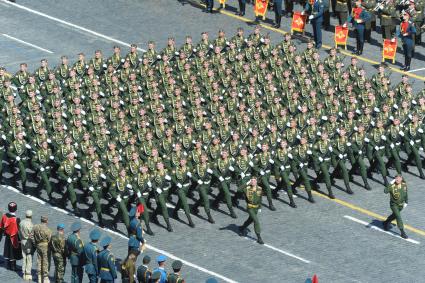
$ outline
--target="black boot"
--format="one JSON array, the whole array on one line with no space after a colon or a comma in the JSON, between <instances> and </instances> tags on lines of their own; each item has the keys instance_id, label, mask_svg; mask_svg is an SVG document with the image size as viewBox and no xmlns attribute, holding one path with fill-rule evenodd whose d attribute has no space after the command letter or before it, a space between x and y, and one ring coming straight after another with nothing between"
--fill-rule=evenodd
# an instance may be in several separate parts
<instances>
[{"instance_id":1,"label":"black boot","mask_svg":"<svg viewBox=\"0 0 425 283\"><path fill-rule=\"evenodd\" d=\"M407 62L406 67L404 71L410 71L411 57L407 57Z\"/></svg>"},{"instance_id":2,"label":"black boot","mask_svg":"<svg viewBox=\"0 0 425 283\"><path fill-rule=\"evenodd\" d=\"M349 185L347 186L346 187L346 192L349 194L353 194L353 192L350 187Z\"/></svg>"},{"instance_id":3,"label":"black boot","mask_svg":"<svg viewBox=\"0 0 425 283\"><path fill-rule=\"evenodd\" d=\"M372 190L372 189L368 183L369 182L365 182L365 185L364 186L366 190Z\"/></svg>"},{"instance_id":4,"label":"black boot","mask_svg":"<svg viewBox=\"0 0 425 283\"><path fill-rule=\"evenodd\" d=\"M174 209L172 213L171 217L177 220L179 219L178 210Z\"/></svg>"},{"instance_id":5,"label":"black boot","mask_svg":"<svg viewBox=\"0 0 425 283\"><path fill-rule=\"evenodd\" d=\"M386 232L387 231L389 230L389 222L388 224L387 220L386 220L382 222L383 228Z\"/></svg>"},{"instance_id":6,"label":"black boot","mask_svg":"<svg viewBox=\"0 0 425 283\"><path fill-rule=\"evenodd\" d=\"M192 220L190 216L191 215L187 215L188 221L188 225L192 228L196 227L195 226L195 225Z\"/></svg>"},{"instance_id":7,"label":"black boot","mask_svg":"<svg viewBox=\"0 0 425 283\"><path fill-rule=\"evenodd\" d=\"M237 218L237 216L234 211L233 208L231 208L229 209L230 215L231 217L235 219Z\"/></svg>"},{"instance_id":8,"label":"black boot","mask_svg":"<svg viewBox=\"0 0 425 283\"><path fill-rule=\"evenodd\" d=\"M264 243L264 241L262 239L260 234L257 234L257 243L263 245Z\"/></svg>"},{"instance_id":9,"label":"black boot","mask_svg":"<svg viewBox=\"0 0 425 283\"><path fill-rule=\"evenodd\" d=\"M311 203L315 203L315 201L313 197L311 192L309 190L308 195L308 201Z\"/></svg>"},{"instance_id":10,"label":"black boot","mask_svg":"<svg viewBox=\"0 0 425 283\"><path fill-rule=\"evenodd\" d=\"M208 218L208 222L210 222L212 224L216 223L215 222L210 213L207 214Z\"/></svg>"},{"instance_id":11,"label":"black boot","mask_svg":"<svg viewBox=\"0 0 425 283\"><path fill-rule=\"evenodd\" d=\"M239 226L238 229L238 231L240 236L245 237L247 234L246 227L242 225L243 226Z\"/></svg>"},{"instance_id":12,"label":"black boot","mask_svg":"<svg viewBox=\"0 0 425 283\"><path fill-rule=\"evenodd\" d=\"M170 224L169 219L167 219L165 220L166 224L166 228L168 232L173 232L173 230Z\"/></svg>"},{"instance_id":13,"label":"black boot","mask_svg":"<svg viewBox=\"0 0 425 283\"><path fill-rule=\"evenodd\" d=\"M405 239L409 238L408 237L404 230L405 229L400 229L401 235L400 236Z\"/></svg>"}]
</instances>

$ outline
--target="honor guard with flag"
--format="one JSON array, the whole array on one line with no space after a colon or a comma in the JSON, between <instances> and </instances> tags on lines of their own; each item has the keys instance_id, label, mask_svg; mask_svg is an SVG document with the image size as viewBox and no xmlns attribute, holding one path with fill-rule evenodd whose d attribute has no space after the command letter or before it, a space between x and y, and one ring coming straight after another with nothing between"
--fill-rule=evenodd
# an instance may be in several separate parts
<instances>
[{"instance_id":1,"label":"honor guard with flag","mask_svg":"<svg viewBox=\"0 0 425 283\"><path fill-rule=\"evenodd\" d=\"M7 269L15 271L16 269L16 260L22 259L21 246L19 242L18 228L20 223L20 219L14 214L17 210L17 204L14 202L10 202L8 205L8 213L2 215L0 226L0 242L4 234L5 235L4 252L3 257L7 259Z\"/></svg>"},{"instance_id":2,"label":"honor guard with flag","mask_svg":"<svg viewBox=\"0 0 425 283\"><path fill-rule=\"evenodd\" d=\"M410 20L410 14L406 12L403 15L403 20L400 25L400 29L399 36L401 38L405 59L405 63L401 70L405 71L409 71L410 69L411 60L413 56L414 44L414 37L416 33L416 29L414 24Z\"/></svg>"},{"instance_id":3,"label":"honor guard with flag","mask_svg":"<svg viewBox=\"0 0 425 283\"><path fill-rule=\"evenodd\" d=\"M355 4L355 8L352 9L352 13L350 17L348 18L348 22L351 22L356 32L356 37L357 47L353 52L353 54L360 55L361 55L363 51L364 42L365 22L369 21L370 17L369 13L362 7L362 2L360 1L356 1Z\"/></svg>"},{"instance_id":4,"label":"honor guard with flag","mask_svg":"<svg viewBox=\"0 0 425 283\"><path fill-rule=\"evenodd\" d=\"M302 14L307 13L309 14L308 20L309 19L312 25L315 44L316 49L320 49L322 45L322 33L321 29L323 21L323 15L325 7L324 1L320 0L309 0L307 4L305 6L304 10Z\"/></svg>"}]
</instances>

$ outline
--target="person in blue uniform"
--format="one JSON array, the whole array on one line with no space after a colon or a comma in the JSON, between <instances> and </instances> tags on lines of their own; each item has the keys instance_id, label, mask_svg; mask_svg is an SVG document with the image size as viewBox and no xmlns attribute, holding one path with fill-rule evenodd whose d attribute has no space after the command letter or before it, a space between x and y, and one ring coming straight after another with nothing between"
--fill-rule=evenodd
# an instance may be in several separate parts
<instances>
[{"instance_id":1,"label":"person in blue uniform","mask_svg":"<svg viewBox=\"0 0 425 283\"><path fill-rule=\"evenodd\" d=\"M312 25L315 45L317 49L321 48L322 44L322 33L321 29L323 21L323 15L325 6L323 1L321 0L309 0L305 6L303 14L304 13L308 13L309 15L308 19L309 19Z\"/></svg>"},{"instance_id":2,"label":"person in blue uniform","mask_svg":"<svg viewBox=\"0 0 425 283\"><path fill-rule=\"evenodd\" d=\"M403 22L401 22L400 27L400 32L399 37L400 37L402 41L402 45L404 53L405 59L405 63L401 70L405 71L409 71L410 69L411 60L413 56L414 44L414 38L416 33L416 29L414 23L410 21L410 14L406 12L404 13L403 14Z\"/></svg>"},{"instance_id":3,"label":"person in blue uniform","mask_svg":"<svg viewBox=\"0 0 425 283\"><path fill-rule=\"evenodd\" d=\"M282 0L274 0L274 5L275 19L275 23L274 28L280 28L281 24L282 12Z\"/></svg>"},{"instance_id":4,"label":"person in blue uniform","mask_svg":"<svg viewBox=\"0 0 425 283\"><path fill-rule=\"evenodd\" d=\"M117 273L115 265L115 258L111 251L112 245L111 243L112 239L110 236L106 236L101 240L100 244L104 249L98 254L97 259L99 271L99 276L101 280L100 283L113 283L117 277Z\"/></svg>"},{"instance_id":5,"label":"person in blue uniform","mask_svg":"<svg viewBox=\"0 0 425 283\"><path fill-rule=\"evenodd\" d=\"M362 6L362 2L360 1L356 1L355 4L355 8L352 9L352 13L348 19L348 22L352 23L353 27L355 28L356 36L356 41L357 47L353 52L353 54L360 55L361 55L363 51L364 41L365 26L366 22L370 20L370 15Z\"/></svg>"},{"instance_id":6,"label":"person in blue uniform","mask_svg":"<svg viewBox=\"0 0 425 283\"><path fill-rule=\"evenodd\" d=\"M71 283L81 283L83 278L82 258L84 247L84 243L80 237L81 223L79 222L74 222L71 226L72 234L69 235L66 241L66 249L71 266L72 269L71 274Z\"/></svg>"},{"instance_id":7,"label":"person in blue uniform","mask_svg":"<svg viewBox=\"0 0 425 283\"><path fill-rule=\"evenodd\" d=\"M97 262L98 249L97 244L101 236L101 232L97 229L95 229L90 232L89 236L91 241L90 243L85 244L84 248L85 262L85 271L89 279L89 283L96 283L99 281L98 280L97 276L99 272Z\"/></svg>"},{"instance_id":8,"label":"person in blue uniform","mask_svg":"<svg viewBox=\"0 0 425 283\"><path fill-rule=\"evenodd\" d=\"M167 277L168 275L165 269L165 265L167 257L164 255L161 255L157 256L156 260L158 264L158 267L153 270L153 274L154 274L158 272L162 273L160 278L159 283L163 283L167 282Z\"/></svg>"}]
</instances>

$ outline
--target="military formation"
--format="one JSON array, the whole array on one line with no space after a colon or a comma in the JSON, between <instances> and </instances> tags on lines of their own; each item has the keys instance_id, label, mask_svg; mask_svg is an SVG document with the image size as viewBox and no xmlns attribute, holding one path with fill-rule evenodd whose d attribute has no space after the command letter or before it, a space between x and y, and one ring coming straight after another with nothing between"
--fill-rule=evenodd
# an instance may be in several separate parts
<instances>
[{"instance_id":1,"label":"military formation","mask_svg":"<svg viewBox=\"0 0 425 283\"><path fill-rule=\"evenodd\" d=\"M312 41L305 50L298 53L289 33L275 45L256 26L252 34L246 35L240 27L235 35L229 38L221 29L213 40L207 32L202 33L200 42L194 43L189 35L182 46L177 47L173 38L169 38L166 48L157 50L154 42L149 42L147 51L142 53L135 44L125 56L117 45L110 57L104 57L99 49L91 59L81 53L72 65L64 55L56 68L52 68L44 58L34 73L29 72L25 63L15 75L9 75L4 68L0 69L0 100L1 106L0 157L13 171L13 185L21 188L23 192L39 195L43 189L52 202L63 207L70 203L76 216L81 214L78 204L91 201L89 216L95 212L100 225L104 225L105 214L113 218L113 226L122 221L130 232L131 218L129 212L131 204L142 204L146 233L153 234L149 222L158 223L158 215L163 217L168 231L173 231L169 217L179 218L178 211L182 209L190 227L195 227L191 215L199 213L202 206L209 222L215 223L210 210L225 204L230 217L237 218L234 210L243 196L253 208L261 203L258 192L265 196L270 210L275 210L273 200L287 196L291 207L296 207L294 194L307 194L307 200L314 204L312 190L319 190L322 182L330 198L334 198L335 179L342 178L347 193L352 194L353 175L360 175L365 189L370 191L369 179L375 174L381 175L385 185L389 186L388 169L394 167L399 175L410 165L416 166L420 177L424 179L423 167L425 91L414 93L407 76L403 76L401 82L393 86L384 65L370 78L354 56L346 67L336 49L331 49L329 55L322 60ZM178 200L170 216L167 204L173 198ZM244 228L252 221L257 224L254 208ZM28 179L38 184L36 189L27 186ZM261 189L252 188L252 177Z\"/></svg>"}]
</instances>

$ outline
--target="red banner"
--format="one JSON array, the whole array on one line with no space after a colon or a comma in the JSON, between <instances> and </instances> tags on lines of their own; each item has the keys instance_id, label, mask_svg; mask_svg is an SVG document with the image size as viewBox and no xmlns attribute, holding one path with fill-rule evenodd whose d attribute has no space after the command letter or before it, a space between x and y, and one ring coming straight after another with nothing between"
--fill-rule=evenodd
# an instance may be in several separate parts
<instances>
[{"instance_id":1,"label":"red banner","mask_svg":"<svg viewBox=\"0 0 425 283\"><path fill-rule=\"evenodd\" d=\"M385 59L389 59L393 61L393 63L395 62L395 58L397 50L397 40L384 39L383 45L383 49L382 54L383 58L382 61L385 61Z\"/></svg>"},{"instance_id":2,"label":"red banner","mask_svg":"<svg viewBox=\"0 0 425 283\"><path fill-rule=\"evenodd\" d=\"M256 0L255 3L254 8L254 12L256 16L262 16L264 17L267 11L268 5L269 0Z\"/></svg>"},{"instance_id":3,"label":"red banner","mask_svg":"<svg viewBox=\"0 0 425 283\"><path fill-rule=\"evenodd\" d=\"M335 45L342 45L346 46L348 37L348 31L349 31L348 27L342 26L336 26L335 29Z\"/></svg>"},{"instance_id":4,"label":"red banner","mask_svg":"<svg viewBox=\"0 0 425 283\"><path fill-rule=\"evenodd\" d=\"M307 16L308 15L302 15L301 12L295 11L293 15L292 23L291 27L291 31L304 32Z\"/></svg>"},{"instance_id":5,"label":"red banner","mask_svg":"<svg viewBox=\"0 0 425 283\"><path fill-rule=\"evenodd\" d=\"M224 5L226 1L227 0L219 0L219 3L222 5Z\"/></svg>"}]
</instances>

